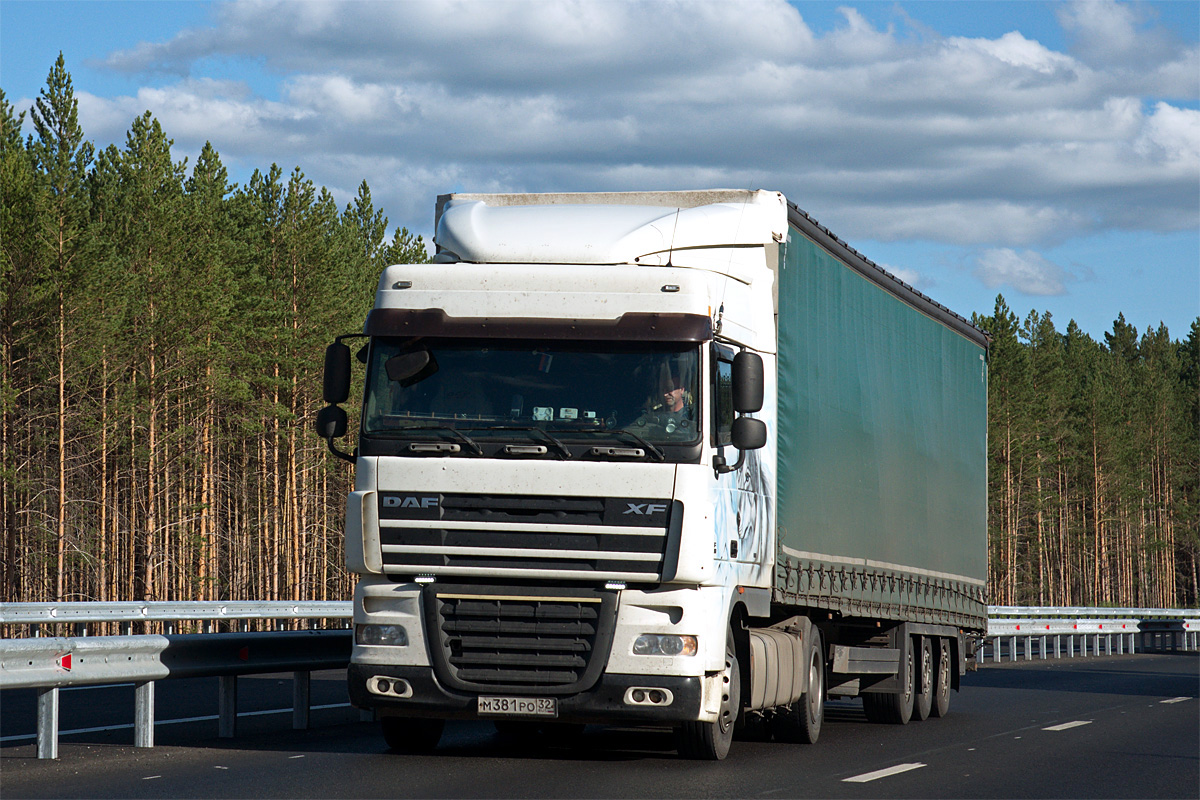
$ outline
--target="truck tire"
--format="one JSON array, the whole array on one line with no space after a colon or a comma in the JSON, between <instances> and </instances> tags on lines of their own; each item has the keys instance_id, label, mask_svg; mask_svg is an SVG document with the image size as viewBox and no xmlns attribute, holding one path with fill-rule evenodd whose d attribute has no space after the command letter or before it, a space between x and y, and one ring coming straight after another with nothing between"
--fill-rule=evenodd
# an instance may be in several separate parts
<instances>
[{"instance_id":1,"label":"truck tire","mask_svg":"<svg viewBox=\"0 0 1200 800\"><path fill-rule=\"evenodd\" d=\"M741 709L741 683L740 672L732 630L727 633L725 653L725 668L722 673L723 694L717 721L711 722L686 722L676 729L677 750L682 757L700 760L721 760L728 754L733 737L735 725Z\"/></svg>"},{"instance_id":2,"label":"truck tire","mask_svg":"<svg viewBox=\"0 0 1200 800\"><path fill-rule=\"evenodd\" d=\"M949 711L953 664L949 638L939 638L937 669L935 679L933 705L931 709L931 716L939 718L947 715Z\"/></svg>"},{"instance_id":3,"label":"truck tire","mask_svg":"<svg viewBox=\"0 0 1200 800\"><path fill-rule=\"evenodd\" d=\"M775 737L778 741L790 743L813 744L818 740L824 716L825 674L824 651L819 633L814 627L811 647L808 651L806 660L808 672L808 690L790 707L777 713L772 719L772 726Z\"/></svg>"},{"instance_id":4,"label":"truck tire","mask_svg":"<svg viewBox=\"0 0 1200 800\"><path fill-rule=\"evenodd\" d=\"M916 691L914 701L914 718L920 722L929 718L933 702L935 679L935 664L931 637L922 636L917 639L919 643L919 657L916 679Z\"/></svg>"},{"instance_id":5,"label":"truck tire","mask_svg":"<svg viewBox=\"0 0 1200 800\"><path fill-rule=\"evenodd\" d=\"M911 645L899 676L902 689L899 693L875 693L867 692L862 695L866 716L870 722L903 725L908 723L912 716L914 704L915 661Z\"/></svg>"},{"instance_id":6,"label":"truck tire","mask_svg":"<svg viewBox=\"0 0 1200 800\"><path fill-rule=\"evenodd\" d=\"M384 738L390 750L400 753L428 753L435 749L442 735L444 727L444 719L383 717L381 723Z\"/></svg>"}]
</instances>

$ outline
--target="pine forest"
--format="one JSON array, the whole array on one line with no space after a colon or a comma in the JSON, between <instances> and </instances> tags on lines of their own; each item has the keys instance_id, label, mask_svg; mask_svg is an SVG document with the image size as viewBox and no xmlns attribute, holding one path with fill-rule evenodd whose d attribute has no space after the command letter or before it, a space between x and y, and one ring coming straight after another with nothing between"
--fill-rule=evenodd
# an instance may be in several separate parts
<instances>
[{"instance_id":1,"label":"pine forest","mask_svg":"<svg viewBox=\"0 0 1200 800\"><path fill-rule=\"evenodd\" d=\"M0 601L229 600L348 600L353 582L343 566L341 524L353 471L313 433L325 344L362 324L383 265L427 260L425 242L401 227L391 232L365 181L345 208L297 169L286 175L274 164L237 187L209 144L192 164L172 159L172 141L149 111L132 120L123 147L94 148L80 127L71 78L60 55L26 120L0 92L0 349L2 384ZM1200 552L1200 318L1180 340L1162 326L1140 332L1119 316L1100 342L1070 323L1060 332L1048 313L1016 314L1003 299L973 322L991 334L989 420L989 603L1024 605L1196 606Z\"/></svg>"}]
</instances>

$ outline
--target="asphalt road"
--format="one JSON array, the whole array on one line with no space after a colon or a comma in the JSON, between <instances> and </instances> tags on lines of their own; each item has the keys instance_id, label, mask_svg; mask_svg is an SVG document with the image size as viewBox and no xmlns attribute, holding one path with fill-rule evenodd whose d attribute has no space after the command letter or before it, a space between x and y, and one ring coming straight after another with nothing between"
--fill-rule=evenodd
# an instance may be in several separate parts
<instances>
[{"instance_id":1,"label":"asphalt road","mask_svg":"<svg viewBox=\"0 0 1200 800\"><path fill-rule=\"evenodd\" d=\"M953 695L949 717L897 727L868 724L858 701L830 702L820 743L808 746L739 740L724 763L679 760L667 731L589 727L578 743L548 742L533 746L509 744L487 723L451 723L437 751L428 757L389 754L374 724L357 722L357 712L337 705L346 698L336 674L313 675L314 704L335 706L314 711L312 730L295 732L288 713L260 713L240 719L238 739L218 740L213 719L163 724L166 718L215 715L215 688L201 682L160 682L157 748L133 749L130 728L63 736L58 762L38 761L31 741L17 737L33 701L17 692L0 693L0 792L6 800L37 797L876 797L1120 797L1200 797L1200 655L1188 654L1106 657L1056 662L990 665L965 677L963 690ZM63 696L63 731L130 704L132 689L118 687ZM242 710L269 711L290 705L290 682L274 678L241 679Z\"/></svg>"}]
</instances>

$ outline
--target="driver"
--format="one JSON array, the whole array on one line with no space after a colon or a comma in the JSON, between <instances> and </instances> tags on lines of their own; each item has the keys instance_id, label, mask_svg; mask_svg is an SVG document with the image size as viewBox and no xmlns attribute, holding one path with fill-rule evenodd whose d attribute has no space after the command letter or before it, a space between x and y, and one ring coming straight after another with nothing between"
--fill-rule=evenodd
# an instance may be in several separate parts
<instances>
[{"instance_id":1,"label":"driver","mask_svg":"<svg viewBox=\"0 0 1200 800\"><path fill-rule=\"evenodd\" d=\"M663 427L666 433L670 434L681 428L691 427L695 414L695 399L691 391L686 388L686 383L679 371L677 364L673 364L670 359L665 359L654 372L657 379L656 384L657 394L651 396L647 411L636 421L639 426L654 424Z\"/></svg>"}]
</instances>

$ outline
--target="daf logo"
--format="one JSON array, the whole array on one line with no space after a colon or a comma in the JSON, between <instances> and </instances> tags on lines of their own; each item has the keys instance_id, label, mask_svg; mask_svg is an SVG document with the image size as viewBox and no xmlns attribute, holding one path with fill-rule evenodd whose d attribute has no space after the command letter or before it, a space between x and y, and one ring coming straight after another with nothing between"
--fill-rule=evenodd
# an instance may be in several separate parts
<instances>
[{"instance_id":1,"label":"daf logo","mask_svg":"<svg viewBox=\"0 0 1200 800\"><path fill-rule=\"evenodd\" d=\"M667 508L666 504L650 503L627 503L627 510L623 512L623 515L633 514L642 515L651 515L665 512Z\"/></svg>"},{"instance_id":2,"label":"daf logo","mask_svg":"<svg viewBox=\"0 0 1200 800\"><path fill-rule=\"evenodd\" d=\"M436 508L439 504L439 498L436 496L406 496L402 497L394 496L390 496L383 499L383 507L416 508L421 509Z\"/></svg>"}]
</instances>

